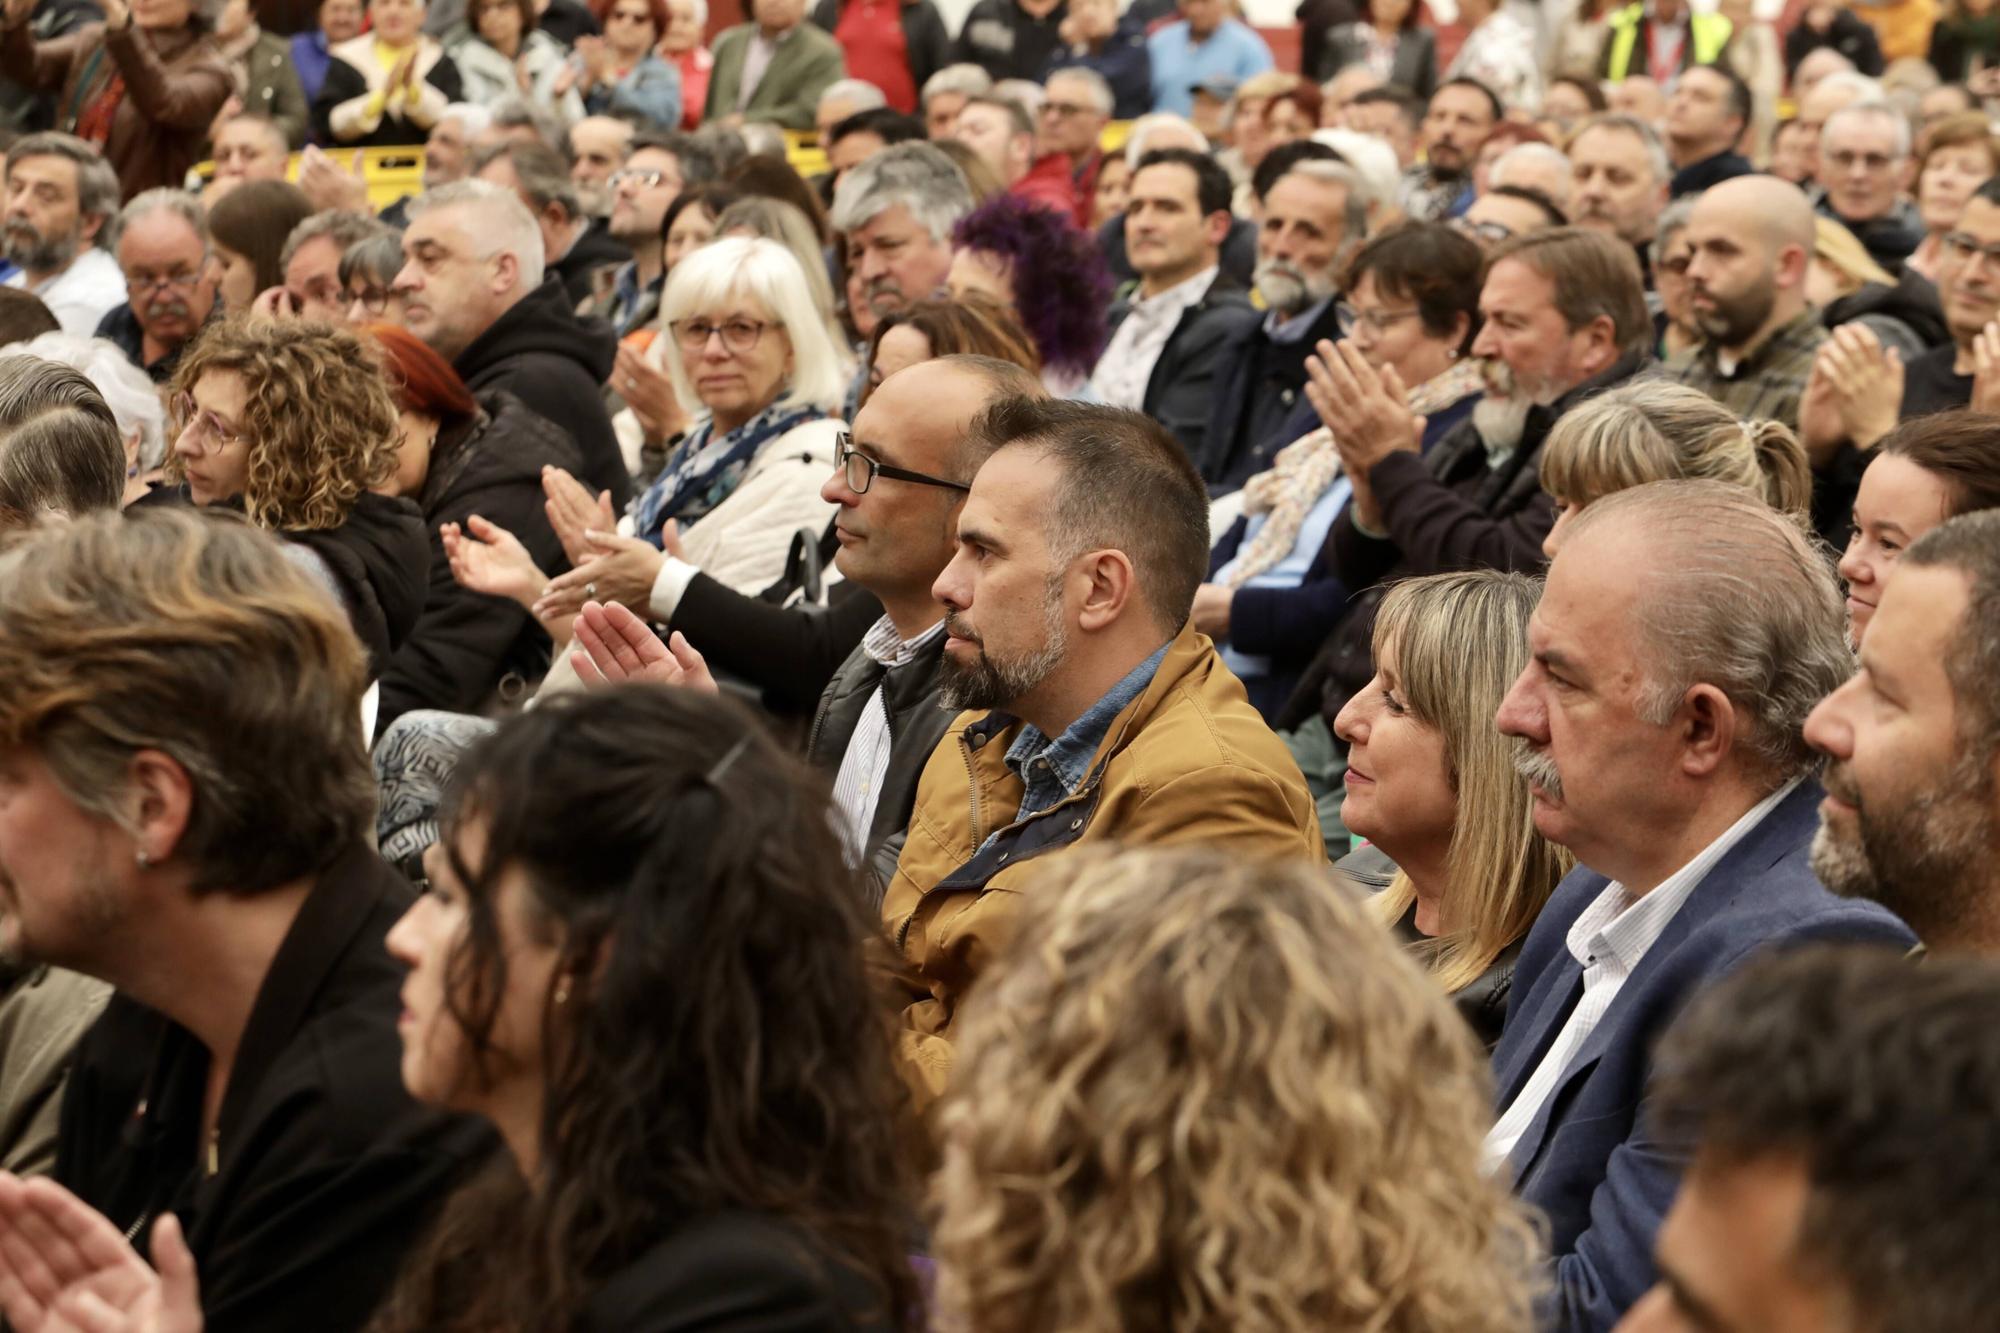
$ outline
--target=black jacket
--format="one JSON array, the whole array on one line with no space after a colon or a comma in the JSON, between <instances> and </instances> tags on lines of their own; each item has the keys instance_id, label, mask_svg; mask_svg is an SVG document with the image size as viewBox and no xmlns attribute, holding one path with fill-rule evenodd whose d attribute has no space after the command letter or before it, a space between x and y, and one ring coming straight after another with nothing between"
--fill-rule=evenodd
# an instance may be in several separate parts
<instances>
[{"instance_id":1,"label":"black jacket","mask_svg":"<svg viewBox=\"0 0 2000 1333\"><path fill-rule=\"evenodd\" d=\"M458 356L454 367L474 392L503 388L570 435L578 446L586 483L596 490L610 489L616 512L623 512L633 495L633 486L600 392L613 368L617 344L615 333L601 320L578 318L559 279L551 276L504 313Z\"/></svg>"},{"instance_id":2,"label":"black jacket","mask_svg":"<svg viewBox=\"0 0 2000 1333\"><path fill-rule=\"evenodd\" d=\"M1840 223L1853 233L1874 260L1893 275L1902 273L1906 261L1922 242L1925 230L1913 204L1906 200L1898 200L1891 212L1880 217L1857 221L1842 217L1828 200L1822 200L1818 210L1820 214Z\"/></svg>"},{"instance_id":3,"label":"black jacket","mask_svg":"<svg viewBox=\"0 0 2000 1333\"><path fill-rule=\"evenodd\" d=\"M1050 13L1038 19L1024 11L1016 0L977 0L962 21L956 45L955 60L980 65L996 81L1012 78L1038 81L1051 56L1061 46L1058 30L1068 11L1066 0L1060 1Z\"/></svg>"},{"instance_id":4,"label":"black jacket","mask_svg":"<svg viewBox=\"0 0 2000 1333\"><path fill-rule=\"evenodd\" d=\"M1220 272L1202 299L1184 311L1157 358L1146 386L1142 410L1167 427L1193 460L1202 459L1216 383L1223 371L1222 352L1262 317L1250 304L1246 293ZM1113 335L1133 308L1131 298L1115 301L1109 313L1109 332Z\"/></svg>"},{"instance_id":5,"label":"black jacket","mask_svg":"<svg viewBox=\"0 0 2000 1333\"><path fill-rule=\"evenodd\" d=\"M1797 22L1786 36L1783 53L1786 74L1788 81L1806 55L1821 47L1830 46L1850 61L1861 74L1877 78L1884 72L1884 60L1875 29L1849 10L1835 10L1833 19L1825 33L1816 32L1804 21Z\"/></svg>"},{"instance_id":6,"label":"black jacket","mask_svg":"<svg viewBox=\"0 0 2000 1333\"><path fill-rule=\"evenodd\" d=\"M884 1333L895 1325L875 1311L880 1299L858 1273L827 1258L825 1250L800 1230L773 1216L734 1210L686 1222L605 1284L586 1308L581 1333Z\"/></svg>"},{"instance_id":7,"label":"black jacket","mask_svg":"<svg viewBox=\"0 0 2000 1333\"><path fill-rule=\"evenodd\" d=\"M899 18L905 41L905 62L920 96L924 84L932 75L952 62L952 37L935 5L925 0L901 0ZM821 0L810 9L810 21L828 33L833 34L838 24L844 0Z\"/></svg>"},{"instance_id":8,"label":"black jacket","mask_svg":"<svg viewBox=\"0 0 2000 1333\"><path fill-rule=\"evenodd\" d=\"M868 833L865 865L877 900L894 873L910 820L920 775L956 716L939 706L939 679L946 638L941 632L907 664L887 669L857 645L825 688L807 745L806 760L831 775L836 774L871 697L880 686L890 731L890 759Z\"/></svg>"},{"instance_id":9,"label":"black jacket","mask_svg":"<svg viewBox=\"0 0 2000 1333\"><path fill-rule=\"evenodd\" d=\"M1491 468L1474 420L1467 419L1423 455L1395 452L1375 464L1368 474L1389 535L1378 540L1356 528L1351 507L1337 518L1328 536L1332 567L1354 595L1275 725L1282 730L1296 727L1317 709L1329 721L1373 676L1372 627L1383 590L1398 579L1458 570L1486 568L1538 573L1545 562L1540 546L1555 522L1554 502L1539 486L1540 456L1549 431L1564 412L1591 395L1633 378L1646 364L1641 356L1628 356L1551 404L1531 410L1520 443L1500 468Z\"/></svg>"},{"instance_id":10,"label":"black jacket","mask_svg":"<svg viewBox=\"0 0 2000 1333\"><path fill-rule=\"evenodd\" d=\"M1424 28L1412 25L1399 32L1388 83L1405 89L1426 102L1435 91L1438 76L1435 41L1432 33ZM1363 20L1333 28L1327 35L1314 77L1317 82L1324 83L1345 68L1364 60L1367 49L1367 35L1362 29Z\"/></svg>"},{"instance_id":11,"label":"black jacket","mask_svg":"<svg viewBox=\"0 0 2000 1333\"><path fill-rule=\"evenodd\" d=\"M399 114L384 114L375 130L357 139L340 140L333 134L329 118L337 107L370 91L367 77L346 60L336 55L330 59L319 94L312 105L312 128L317 140L347 148L416 146L424 144L428 131ZM463 79L449 54L442 56L422 77L451 103L463 101Z\"/></svg>"},{"instance_id":12,"label":"black jacket","mask_svg":"<svg viewBox=\"0 0 2000 1333\"><path fill-rule=\"evenodd\" d=\"M1822 323L1829 331L1845 323L1859 321L1875 332L1885 348L1896 350L1906 366L1929 349L1951 343L1951 336L1943 316L1938 291L1929 279L1907 268L1893 286L1870 282L1823 308Z\"/></svg>"},{"instance_id":13,"label":"black jacket","mask_svg":"<svg viewBox=\"0 0 2000 1333\"><path fill-rule=\"evenodd\" d=\"M428 594L419 620L382 675L377 734L406 711L422 707L464 713L479 711L498 688L505 695L510 676L519 695L547 670L549 639L529 613L512 600L478 594L456 583L443 550L440 528L476 514L515 534L542 570L552 576L568 568L564 552L546 516L540 469L549 464L575 472L581 462L570 438L506 392L479 394L480 416L440 432L419 502L429 545Z\"/></svg>"},{"instance_id":14,"label":"black jacket","mask_svg":"<svg viewBox=\"0 0 2000 1333\"><path fill-rule=\"evenodd\" d=\"M169 1209L178 1215L198 1264L208 1333L344 1333L364 1326L441 1202L496 1145L485 1126L419 1106L403 1087L397 1020L405 971L385 950L386 934L412 900L411 888L370 850L358 843L338 853L320 874L270 967L242 1035L218 1119L212 1153L199 1144L209 1053L187 1030L127 997L117 995L80 1044L63 1108L56 1178L146 1248L152 1218Z\"/></svg>"},{"instance_id":15,"label":"black jacket","mask_svg":"<svg viewBox=\"0 0 2000 1333\"><path fill-rule=\"evenodd\" d=\"M364 492L341 527L324 530L288 530L278 534L318 554L339 584L349 617L369 656L371 676L379 676L416 627L427 601L432 553L422 514L411 501Z\"/></svg>"},{"instance_id":16,"label":"black jacket","mask_svg":"<svg viewBox=\"0 0 2000 1333\"><path fill-rule=\"evenodd\" d=\"M1217 350L1213 400L1202 455L1194 461L1213 494L1226 494L1239 489L1250 477L1269 468L1276 452L1320 424L1304 394L1306 360L1321 339L1339 340L1338 300L1331 300L1301 340L1278 344L1269 339L1263 317L1236 327Z\"/></svg>"},{"instance_id":17,"label":"black jacket","mask_svg":"<svg viewBox=\"0 0 2000 1333\"><path fill-rule=\"evenodd\" d=\"M1754 173L1756 169L1745 157L1731 149L1726 149L1679 168L1670 180L1670 198L1677 199L1690 194L1698 194L1723 181ZM1650 267L1642 261L1642 272Z\"/></svg>"},{"instance_id":18,"label":"black jacket","mask_svg":"<svg viewBox=\"0 0 2000 1333\"><path fill-rule=\"evenodd\" d=\"M592 277L602 269L627 263L633 258L630 249L610 237L601 220L593 220L562 257L548 265L548 272L561 281L573 307L594 295Z\"/></svg>"}]
</instances>

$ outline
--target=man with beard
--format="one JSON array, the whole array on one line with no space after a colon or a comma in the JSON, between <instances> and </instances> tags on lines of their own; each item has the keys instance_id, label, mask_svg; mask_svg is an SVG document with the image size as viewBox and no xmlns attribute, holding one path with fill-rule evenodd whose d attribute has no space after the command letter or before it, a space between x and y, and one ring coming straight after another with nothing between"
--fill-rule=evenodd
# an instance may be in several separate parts
<instances>
[{"instance_id":1,"label":"man with beard","mask_svg":"<svg viewBox=\"0 0 2000 1333\"><path fill-rule=\"evenodd\" d=\"M1353 169L1336 161L1303 160L1291 167L1266 192L1257 236L1258 258L1254 284L1268 311L1262 320L1244 321L1215 352L1214 393L1205 440L1194 461L1213 494L1238 491L1249 478L1267 469L1278 451L1320 424L1305 396L1307 356L1316 344L1339 336L1338 270L1350 248L1368 237L1367 190Z\"/></svg>"},{"instance_id":2,"label":"man with beard","mask_svg":"<svg viewBox=\"0 0 2000 1333\"><path fill-rule=\"evenodd\" d=\"M903 852L883 905L884 922L904 961L909 991L898 1040L905 1074L922 1106L937 1096L951 1073L954 1012L995 950L1009 938L1040 859L1080 846L1115 842L1219 845L1247 857L1324 859L1315 810L1302 776L1188 615L1208 559L1207 493L1179 446L1155 421L1135 412L1073 402L1009 398L992 406L974 428L997 448L979 469L957 521L957 552L932 589L946 609L941 699L962 710L922 772Z\"/></svg>"},{"instance_id":3,"label":"man with beard","mask_svg":"<svg viewBox=\"0 0 2000 1333\"><path fill-rule=\"evenodd\" d=\"M1743 419L1775 419L1794 429L1798 426L1801 401L1817 352L1828 336L1804 291L1815 243L1811 204L1797 187L1774 176L1754 175L1727 180L1706 191L1695 204L1684 235L1690 254L1686 277L1690 313L1704 340L1670 364L1669 374L1714 398Z\"/></svg>"},{"instance_id":4,"label":"man with beard","mask_svg":"<svg viewBox=\"0 0 2000 1333\"><path fill-rule=\"evenodd\" d=\"M1490 252L1479 303L1483 324L1471 353L1485 362L1486 394L1466 420L1421 452L1424 421L1409 410L1403 386L1373 370L1352 346L1322 342L1310 366L1309 402L1324 415L1353 486L1353 501L1331 527L1324 559L1353 596L1278 720L1281 729L1296 728L1318 710L1329 723L1373 675L1373 618L1384 587L1398 579L1473 567L1535 572L1543 565L1541 545L1554 521L1554 505L1539 484L1540 450L1560 413L1591 392L1628 379L1646 363L1653 336L1632 251L1599 233L1572 227L1548 229L1505 242Z\"/></svg>"},{"instance_id":5,"label":"man with beard","mask_svg":"<svg viewBox=\"0 0 2000 1333\"><path fill-rule=\"evenodd\" d=\"M1642 1116L1657 1037L1691 995L1759 952L1820 940L1909 944L1910 932L1883 908L1830 895L1806 865L1821 793L1812 776L1820 760L1800 734L1809 710L1850 672L1840 595L1831 570L1805 534L1754 495L1727 483L1674 481L1628 489L1592 503L1578 515L1553 562L1529 631L1530 660L1496 714L1500 731L1519 740L1519 765L1532 786L1536 829L1574 853L1579 865L1552 894L1521 947L1506 1026L1494 1054L1499 1119L1485 1141L1488 1164L1547 1220L1553 1284L1541 1328L1603 1333L1655 1283L1651 1249L1687 1161L1688 1144L1661 1136Z\"/></svg>"},{"instance_id":6,"label":"man with beard","mask_svg":"<svg viewBox=\"0 0 2000 1333\"><path fill-rule=\"evenodd\" d=\"M96 328L96 336L109 339L158 384L170 381L185 346L217 310L216 291L220 268L213 258L204 210L193 194L164 188L144 192L125 206L118 220L117 256L129 299L110 310Z\"/></svg>"},{"instance_id":7,"label":"man with beard","mask_svg":"<svg viewBox=\"0 0 2000 1333\"><path fill-rule=\"evenodd\" d=\"M1430 100L1420 129L1425 161L1406 172L1400 187L1400 204L1408 215L1419 220L1438 220L1457 216L1473 198L1472 169L1481 147L1505 113L1496 94L1475 79L1460 77L1442 83Z\"/></svg>"},{"instance_id":8,"label":"man with beard","mask_svg":"<svg viewBox=\"0 0 2000 1333\"><path fill-rule=\"evenodd\" d=\"M571 163L570 178L577 189L582 210L593 219L603 220L609 217L613 202L610 178L623 164L631 149L634 127L626 121L610 116L585 116L566 131L565 152Z\"/></svg>"},{"instance_id":9,"label":"man with beard","mask_svg":"<svg viewBox=\"0 0 2000 1333\"><path fill-rule=\"evenodd\" d=\"M1649 247L1656 235L1657 222L1668 201L1670 167L1666 149L1650 125L1634 117L1613 113L1592 118L1572 137L1567 150L1572 169L1571 220L1577 225L1605 232L1631 247L1643 273L1649 272Z\"/></svg>"},{"instance_id":10,"label":"man with beard","mask_svg":"<svg viewBox=\"0 0 2000 1333\"><path fill-rule=\"evenodd\" d=\"M2000 956L2000 714L1993 683L2000 678L2000 510L1953 517L1921 537L1900 557L1884 589L1859 653L1860 671L1821 702L1806 721L1805 739L1830 760L1810 864L1822 882L1839 895L1872 898L1908 921L1928 949Z\"/></svg>"},{"instance_id":11,"label":"man with beard","mask_svg":"<svg viewBox=\"0 0 2000 1333\"><path fill-rule=\"evenodd\" d=\"M124 298L125 282L117 261L99 245L118 209L119 185L114 171L92 147L71 135L50 132L28 136L16 142L6 156L4 228L0 228L5 256L20 268L5 282L40 297L66 333L87 337Z\"/></svg>"},{"instance_id":12,"label":"man with beard","mask_svg":"<svg viewBox=\"0 0 2000 1333\"><path fill-rule=\"evenodd\" d=\"M623 166L607 179L613 201L607 229L610 240L630 251L632 258L615 270L609 293L588 312L607 319L621 337L643 326L657 311L665 274L661 229L666 210L685 188L714 180L718 170L712 155L687 134L670 132L636 134Z\"/></svg>"}]
</instances>

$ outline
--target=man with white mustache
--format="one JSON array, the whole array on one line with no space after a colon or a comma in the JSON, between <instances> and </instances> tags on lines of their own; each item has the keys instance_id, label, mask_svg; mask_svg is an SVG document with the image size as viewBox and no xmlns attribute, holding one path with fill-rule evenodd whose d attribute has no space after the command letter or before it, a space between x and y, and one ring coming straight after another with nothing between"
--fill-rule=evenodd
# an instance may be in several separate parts
<instances>
[{"instance_id":1,"label":"man with white mustache","mask_svg":"<svg viewBox=\"0 0 2000 1333\"><path fill-rule=\"evenodd\" d=\"M157 383L170 381L183 350L215 312L219 266L214 262L205 213L198 199L186 192L161 188L144 192L126 205L119 218L116 256L126 282L128 301L108 311L95 332L119 346L129 359Z\"/></svg>"}]
</instances>

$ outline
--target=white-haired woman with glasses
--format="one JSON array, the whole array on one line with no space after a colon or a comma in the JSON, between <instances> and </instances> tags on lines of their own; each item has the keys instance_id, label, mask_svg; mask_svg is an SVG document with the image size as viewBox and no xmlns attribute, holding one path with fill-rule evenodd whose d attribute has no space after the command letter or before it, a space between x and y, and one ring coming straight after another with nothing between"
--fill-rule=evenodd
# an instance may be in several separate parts
<instances>
[{"instance_id":1,"label":"white-haired woman with glasses","mask_svg":"<svg viewBox=\"0 0 2000 1333\"><path fill-rule=\"evenodd\" d=\"M662 335L673 343L667 366L678 401L701 406L687 432L668 442L669 454L660 476L613 531L608 497L593 499L565 474L550 474L550 512L574 568L544 586L532 564L508 548L512 538L487 524L445 538L458 578L477 590L521 599L560 640L585 599L622 603L642 616L666 622L695 573L702 572L738 591L754 595L781 577L795 532L821 533L834 511L819 493L834 465L842 423L833 415L845 392L844 355L828 334L797 258L777 241L738 237L715 242L683 258L670 273L662 300Z\"/></svg>"}]
</instances>

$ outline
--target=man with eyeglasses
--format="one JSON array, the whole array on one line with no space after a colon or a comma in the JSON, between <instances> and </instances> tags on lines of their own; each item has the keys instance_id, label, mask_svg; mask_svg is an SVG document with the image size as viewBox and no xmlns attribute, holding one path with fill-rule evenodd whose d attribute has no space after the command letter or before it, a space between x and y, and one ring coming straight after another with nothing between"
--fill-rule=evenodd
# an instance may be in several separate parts
<instances>
[{"instance_id":1,"label":"man with eyeglasses","mask_svg":"<svg viewBox=\"0 0 2000 1333\"><path fill-rule=\"evenodd\" d=\"M1531 186L1508 184L1489 187L1450 225L1488 251L1507 240L1567 224L1561 207L1544 192Z\"/></svg>"},{"instance_id":2,"label":"man with eyeglasses","mask_svg":"<svg viewBox=\"0 0 2000 1333\"><path fill-rule=\"evenodd\" d=\"M1818 151L1817 181L1824 193L1819 212L1845 225L1860 241L1874 260L1895 275L1921 242L1926 232L1913 204L1904 196L1903 187L1911 146L1910 126L1903 114L1885 102L1863 101L1834 112L1824 123Z\"/></svg>"},{"instance_id":3,"label":"man with eyeglasses","mask_svg":"<svg viewBox=\"0 0 2000 1333\"><path fill-rule=\"evenodd\" d=\"M217 311L216 290L220 267L213 262L205 213L198 199L187 192L162 188L144 192L127 204L119 216L117 258L126 283L127 301L106 313L95 334L111 341L156 383L170 381L185 346Z\"/></svg>"},{"instance_id":4,"label":"man with eyeglasses","mask_svg":"<svg viewBox=\"0 0 2000 1333\"><path fill-rule=\"evenodd\" d=\"M1047 96L1039 110L1039 145L1044 161L1059 157L1073 184L1076 202L1077 225L1088 227L1093 208L1097 176L1104 156L1099 142L1111 115L1114 99L1111 87L1100 73L1085 67L1077 66L1054 71L1045 82Z\"/></svg>"},{"instance_id":5,"label":"man with eyeglasses","mask_svg":"<svg viewBox=\"0 0 2000 1333\"><path fill-rule=\"evenodd\" d=\"M1035 126L1025 108L1013 100L995 96L970 97L955 121L952 137L972 149L998 173L1011 195L1074 219L1077 214L1077 201L1067 159L1056 153L1037 158Z\"/></svg>"},{"instance_id":6,"label":"man with eyeglasses","mask_svg":"<svg viewBox=\"0 0 2000 1333\"><path fill-rule=\"evenodd\" d=\"M660 228L667 208L684 188L708 182L719 174L713 157L687 135L677 132L637 134L623 166L606 181L613 201L607 230L612 240L630 250L633 259L616 270L610 293L590 311L609 320L621 337L644 324L656 312L665 270Z\"/></svg>"}]
</instances>

